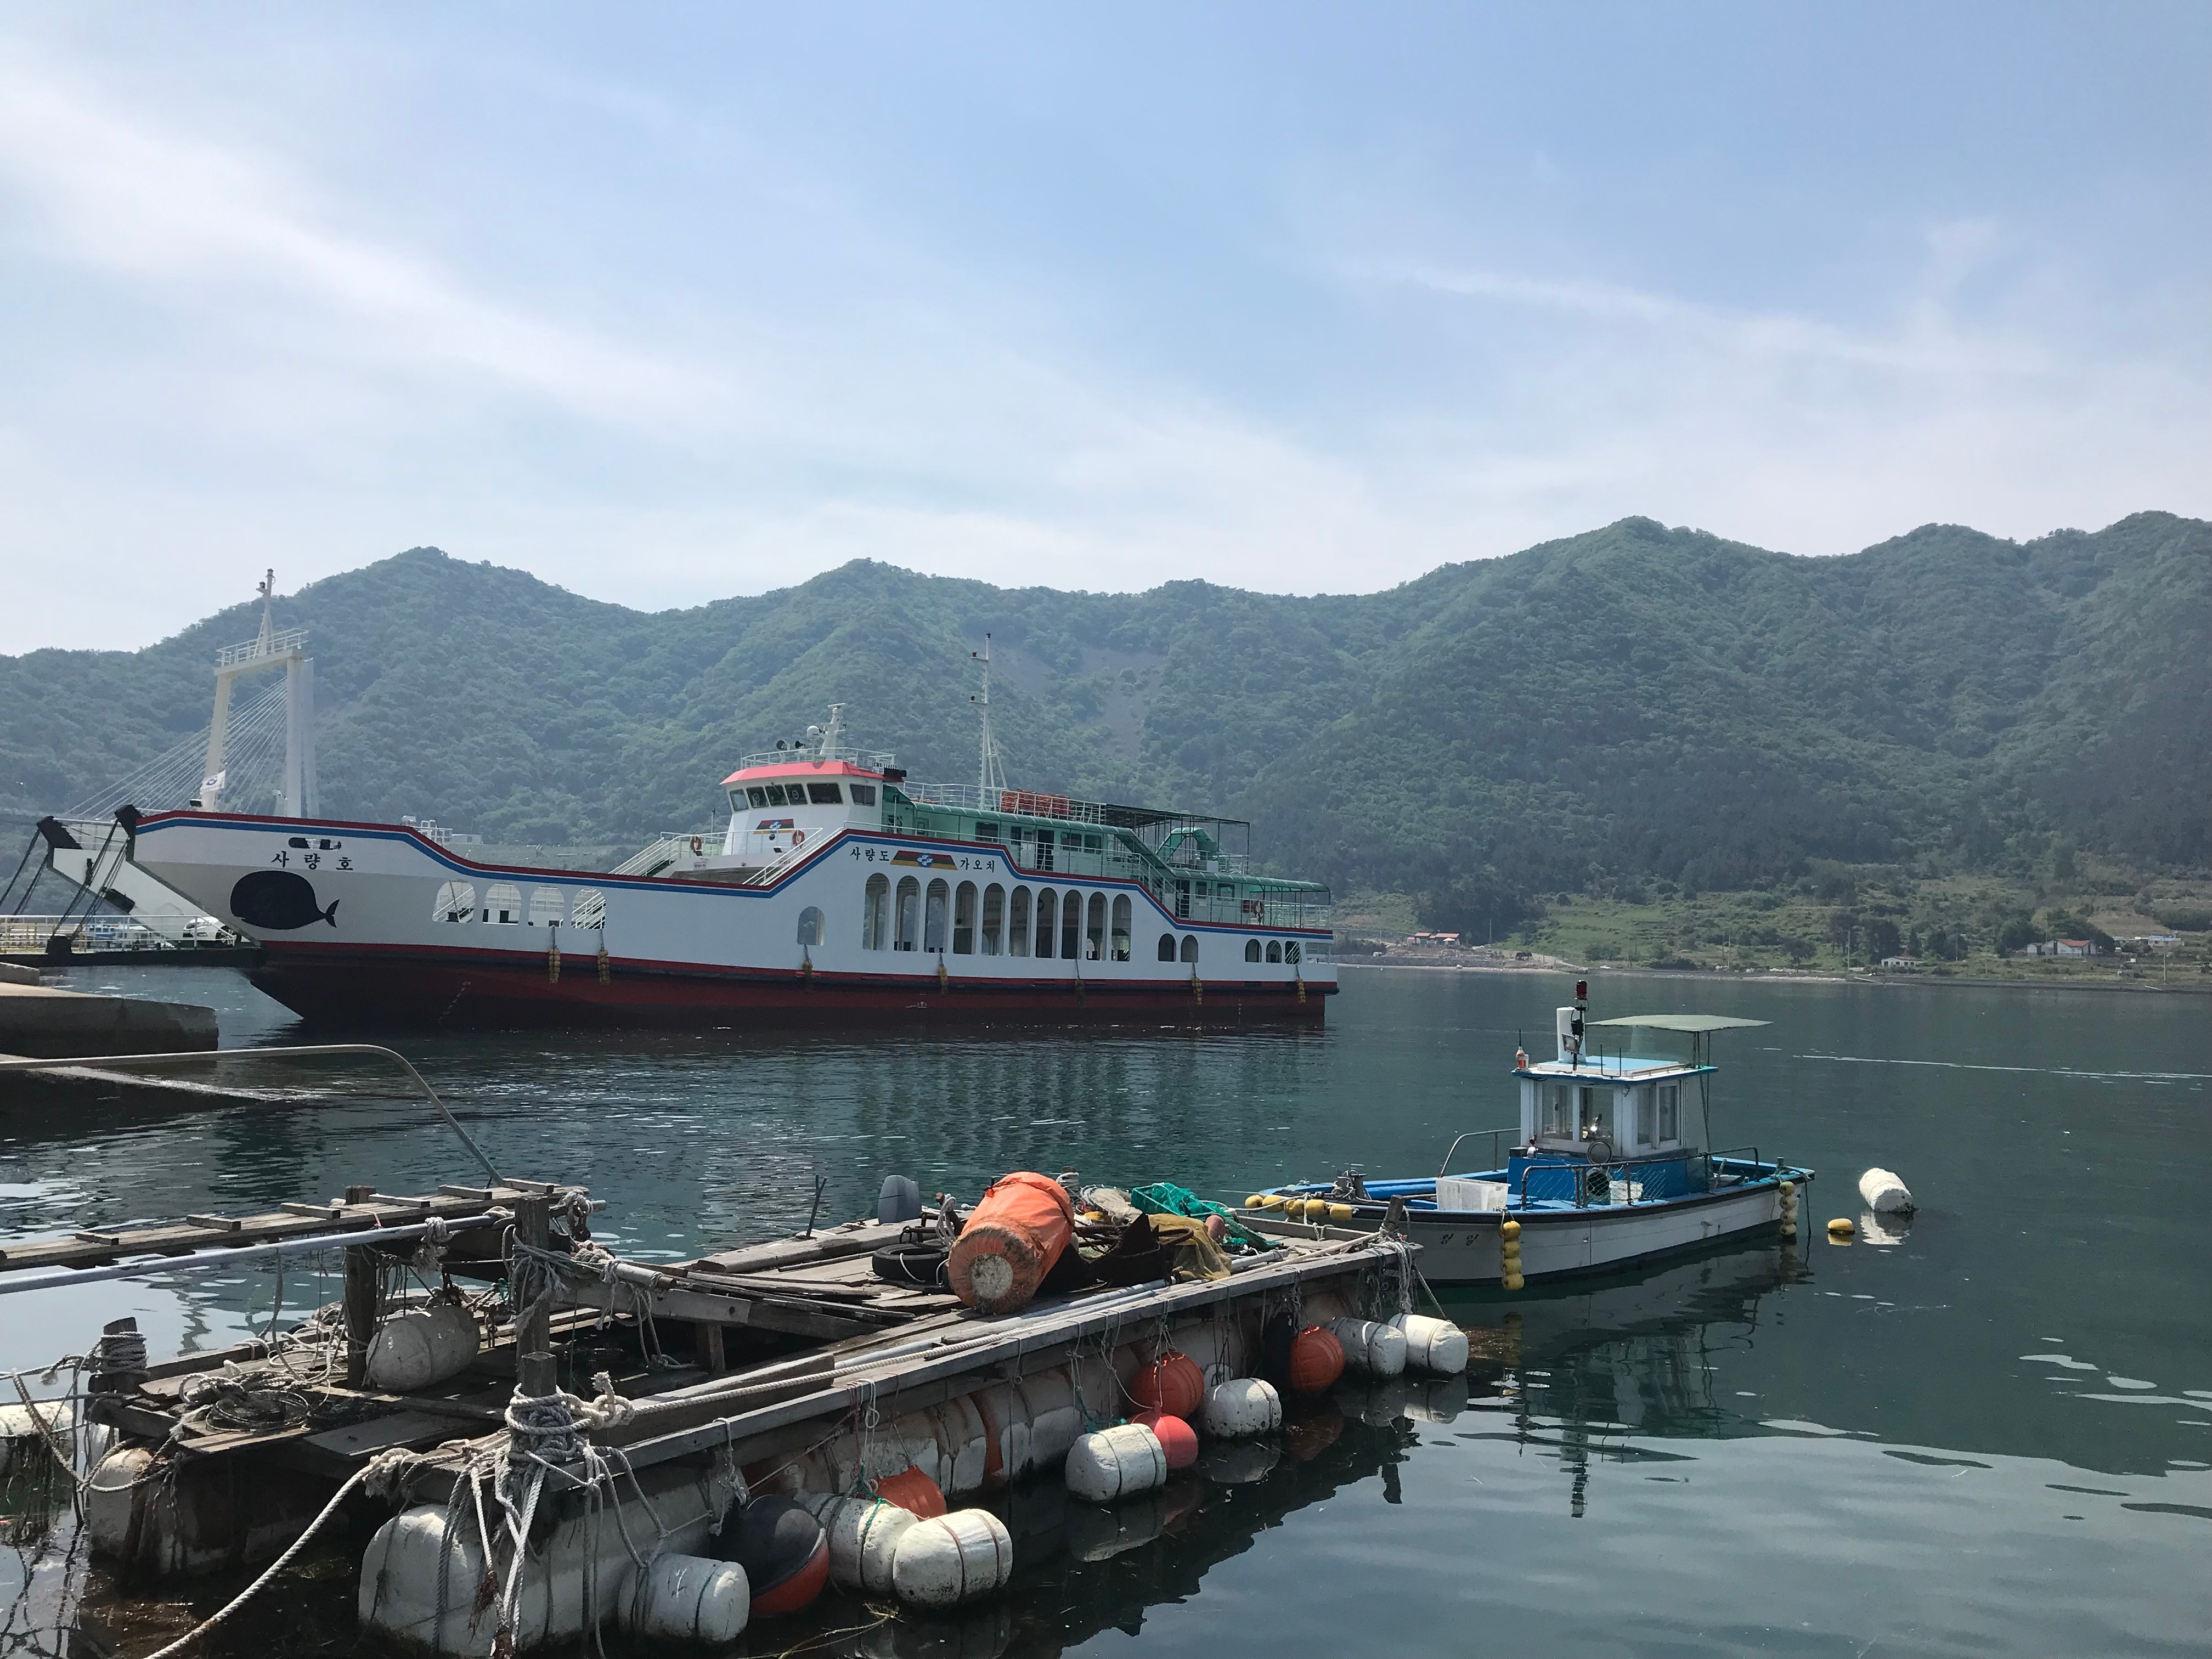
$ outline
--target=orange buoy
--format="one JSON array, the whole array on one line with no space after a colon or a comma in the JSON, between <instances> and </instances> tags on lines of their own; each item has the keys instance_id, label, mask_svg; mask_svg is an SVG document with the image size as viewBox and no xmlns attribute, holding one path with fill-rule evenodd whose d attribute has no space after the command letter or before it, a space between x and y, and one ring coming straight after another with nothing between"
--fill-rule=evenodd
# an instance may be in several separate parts
<instances>
[{"instance_id":1,"label":"orange buoy","mask_svg":"<svg viewBox=\"0 0 2212 1659\"><path fill-rule=\"evenodd\" d=\"M880 1478L871 1483L875 1495L886 1503L908 1510L921 1520L945 1516L949 1510L944 1494L935 1480L921 1468L910 1467L896 1474Z\"/></svg>"},{"instance_id":2,"label":"orange buoy","mask_svg":"<svg viewBox=\"0 0 2212 1659\"><path fill-rule=\"evenodd\" d=\"M1194 1360L1179 1351L1170 1351L1139 1368L1130 1379L1127 1389L1129 1399L1142 1410L1154 1410L1188 1423L1202 1405L1205 1395L1204 1375Z\"/></svg>"},{"instance_id":3,"label":"orange buoy","mask_svg":"<svg viewBox=\"0 0 2212 1659\"><path fill-rule=\"evenodd\" d=\"M1028 1304L1073 1236L1073 1205L1066 1191L1051 1177L1027 1171L1006 1175L990 1185L970 1213L946 1259L949 1285L962 1302L987 1314L1013 1312Z\"/></svg>"},{"instance_id":4,"label":"orange buoy","mask_svg":"<svg viewBox=\"0 0 2212 1659\"><path fill-rule=\"evenodd\" d=\"M1196 1462L1200 1450L1198 1437L1189 1423L1182 1417L1156 1409L1149 1409L1134 1415L1130 1420L1151 1429L1160 1443L1166 1457L1167 1468L1171 1473L1188 1468Z\"/></svg>"},{"instance_id":5,"label":"orange buoy","mask_svg":"<svg viewBox=\"0 0 2212 1659\"><path fill-rule=\"evenodd\" d=\"M1345 1360L1342 1347L1337 1338L1325 1328L1315 1324L1304 1328L1292 1341L1289 1369L1291 1389L1300 1393L1319 1393L1330 1388L1343 1373Z\"/></svg>"}]
</instances>

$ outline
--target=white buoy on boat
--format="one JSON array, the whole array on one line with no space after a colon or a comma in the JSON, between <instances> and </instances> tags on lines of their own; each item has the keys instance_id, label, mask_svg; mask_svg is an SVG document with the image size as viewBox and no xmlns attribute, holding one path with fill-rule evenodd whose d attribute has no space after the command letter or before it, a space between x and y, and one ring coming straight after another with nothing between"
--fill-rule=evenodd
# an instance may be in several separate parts
<instances>
[{"instance_id":1,"label":"white buoy on boat","mask_svg":"<svg viewBox=\"0 0 2212 1659\"><path fill-rule=\"evenodd\" d=\"M1279 1395L1271 1383L1258 1378L1237 1378L1219 1384L1209 1392L1204 1408L1204 1426L1209 1437L1237 1440L1266 1433L1281 1426L1282 1406Z\"/></svg>"},{"instance_id":2,"label":"white buoy on boat","mask_svg":"<svg viewBox=\"0 0 2212 1659\"><path fill-rule=\"evenodd\" d=\"M1010 1533L998 1516L985 1510L969 1509L916 1522L901 1534L893 1562L893 1589L899 1601L913 1607L949 1607L1002 1589L1011 1575L1014 1555Z\"/></svg>"},{"instance_id":3,"label":"white buoy on boat","mask_svg":"<svg viewBox=\"0 0 2212 1659\"><path fill-rule=\"evenodd\" d=\"M441 1302L387 1318L371 1342L366 1361L366 1380L371 1388L402 1394L412 1393L459 1374L477 1356L481 1338L474 1314L456 1304Z\"/></svg>"},{"instance_id":4,"label":"white buoy on boat","mask_svg":"<svg viewBox=\"0 0 2212 1659\"><path fill-rule=\"evenodd\" d=\"M1412 1368L1443 1376L1458 1375L1467 1368L1469 1350L1467 1335L1461 1328L1446 1320L1413 1314L1401 1314L1387 1322L1406 1337L1407 1365Z\"/></svg>"},{"instance_id":5,"label":"white buoy on boat","mask_svg":"<svg viewBox=\"0 0 2212 1659\"><path fill-rule=\"evenodd\" d=\"M1139 1424L1125 1424L1079 1437L1067 1454L1065 1480L1071 1492L1092 1502L1108 1503L1164 1485L1169 1473L1166 1453L1156 1434Z\"/></svg>"},{"instance_id":6,"label":"white buoy on boat","mask_svg":"<svg viewBox=\"0 0 2212 1659\"><path fill-rule=\"evenodd\" d=\"M1863 1200L1869 1209L1878 1213L1911 1213L1917 1206L1911 1193L1899 1176L1886 1169L1876 1167L1867 1170L1859 1179L1858 1187Z\"/></svg>"},{"instance_id":7,"label":"white buoy on boat","mask_svg":"<svg viewBox=\"0 0 2212 1659\"><path fill-rule=\"evenodd\" d=\"M917 1516L907 1510L874 1497L837 1497L810 1505L823 1526L830 1545L830 1567L831 1581L842 1588L878 1595L891 1594L896 1550L905 1532L916 1523Z\"/></svg>"},{"instance_id":8,"label":"white buoy on boat","mask_svg":"<svg viewBox=\"0 0 2212 1659\"><path fill-rule=\"evenodd\" d=\"M1407 1334L1389 1324L1345 1316L1330 1322L1329 1329L1341 1345L1347 1370L1382 1378L1402 1374L1408 1358Z\"/></svg>"},{"instance_id":9,"label":"white buoy on boat","mask_svg":"<svg viewBox=\"0 0 2212 1659\"><path fill-rule=\"evenodd\" d=\"M637 1634L690 1643L719 1645L734 1642L745 1630L750 1610L750 1586L744 1569L738 1564L672 1553L654 1559L645 1571L634 1592L629 1626Z\"/></svg>"}]
</instances>

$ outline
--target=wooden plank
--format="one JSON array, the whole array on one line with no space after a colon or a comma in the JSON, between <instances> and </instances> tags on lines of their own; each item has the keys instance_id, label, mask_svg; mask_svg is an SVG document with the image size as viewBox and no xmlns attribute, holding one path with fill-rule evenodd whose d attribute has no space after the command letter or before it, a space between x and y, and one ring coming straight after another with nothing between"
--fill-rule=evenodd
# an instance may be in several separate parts
<instances>
[{"instance_id":1,"label":"wooden plank","mask_svg":"<svg viewBox=\"0 0 2212 1659\"><path fill-rule=\"evenodd\" d=\"M143 1228L80 1231L70 1237L13 1243L0 1250L0 1270L11 1272L36 1267L97 1266L133 1255L181 1255L234 1245L270 1243L332 1231L372 1230L380 1224L400 1224L421 1221L428 1213L458 1218L477 1212L473 1200L457 1197L431 1200L389 1199L380 1195L372 1202L346 1206L335 1223L327 1209L305 1206L223 1220L237 1224L215 1239L207 1226L195 1223L170 1223Z\"/></svg>"}]
</instances>

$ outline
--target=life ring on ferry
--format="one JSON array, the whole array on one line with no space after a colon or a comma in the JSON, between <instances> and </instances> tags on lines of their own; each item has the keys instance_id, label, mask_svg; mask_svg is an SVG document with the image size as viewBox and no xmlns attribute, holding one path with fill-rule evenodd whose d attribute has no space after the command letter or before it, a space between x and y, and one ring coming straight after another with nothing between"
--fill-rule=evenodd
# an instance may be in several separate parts
<instances>
[{"instance_id":1,"label":"life ring on ferry","mask_svg":"<svg viewBox=\"0 0 2212 1659\"><path fill-rule=\"evenodd\" d=\"M805 833L803 830L794 829L792 832L792 846L794 850L804 844L805 838Z\"/></svg>"},{"instance_id":2,"label":"life ring on ferry","mask_svg":"<svg viewBox=\"0 0 2212 1659\"><path fill-rule=\"evenodd\" d=\"M695 857L703 854L703 837L695 835L690 838L690 851Z\"/></svg>"}]
</instances>

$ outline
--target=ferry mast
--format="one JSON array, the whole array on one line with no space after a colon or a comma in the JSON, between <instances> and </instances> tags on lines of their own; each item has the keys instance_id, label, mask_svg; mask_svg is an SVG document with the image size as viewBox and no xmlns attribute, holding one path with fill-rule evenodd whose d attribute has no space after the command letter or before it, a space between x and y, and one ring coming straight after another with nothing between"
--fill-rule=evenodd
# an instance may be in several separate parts
<instances>
[{"instance_id":1,"label":"ferry mast","mask_svg":"<svg viewBox=\"0 0 2212 1659\"><path fill-rule=\"evenodd\" d=\"M971 653L971 659L980 663L981 669L981 693L970 699L978 705L981 715L981 737L978 782L979 797L988 805L996 793L1005 790L1002 754L994 738L990 712L990 634L987 632L983 649L979 653Z\"/></svg>"}]
</instances>

